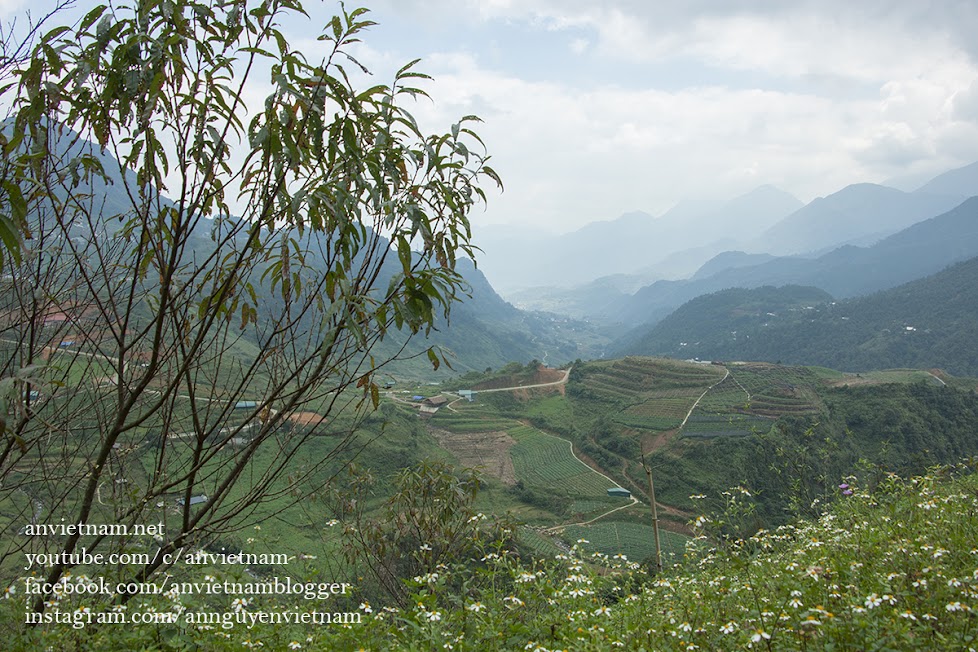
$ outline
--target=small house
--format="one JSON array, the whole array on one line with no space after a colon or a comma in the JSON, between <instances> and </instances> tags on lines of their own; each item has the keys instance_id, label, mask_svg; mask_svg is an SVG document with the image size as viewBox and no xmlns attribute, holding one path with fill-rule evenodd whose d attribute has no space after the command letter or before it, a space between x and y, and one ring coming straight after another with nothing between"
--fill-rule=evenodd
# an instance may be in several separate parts
<instances>
[{"instance_id":1,"label":"small house","mask_svg":"<svg viewBox=\"0 0 978 652\"><path fill-rule=\"evenodd\" d=\"M447 397L439 395L432 397L426 398L422 401L419 408L420 414L430 416L436 413L444 405L448 404L449 400Z\"/></svg>"},{"instance_id":2,"label":"small house","mask_svg":"<svg viewBox=\"0 0 978 652\"><path fill-rule=\"evenodd\" d=\"M607 489L608 496L615 497L631 498L631 493L629 490L619 487Z\"/></svg>"}]
</instances>

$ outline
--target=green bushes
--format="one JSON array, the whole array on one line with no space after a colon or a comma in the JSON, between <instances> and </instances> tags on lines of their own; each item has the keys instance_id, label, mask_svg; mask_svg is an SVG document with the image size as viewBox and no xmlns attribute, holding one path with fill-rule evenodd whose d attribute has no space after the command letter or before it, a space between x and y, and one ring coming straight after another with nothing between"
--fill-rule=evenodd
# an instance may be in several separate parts
<instances>
[{"instance_id":1,"label":"green bushes","mask_svg":"<svg viewBox=\"0 0 978 652\"><path fill-rule=\"evenodd\" d=\"M309 628L263 625L224 630L180 623L165 626L109 627L76 630L64 625L15 630L5 639L8 649L181 649L238 650L244 648L332 650L476 650L480 652L574 650L762 649L767 650L974 649L978 630L978 482L973 469L944 467L908 480L886 474L872 493L849 481L836 486L834 504L816 519L740 536L733 534L749 514L753 496L739 488L727 492L722 512L697 518L694 525L705 533L721 528L729 534L718 541L704 536L686 546L683 564L654 578L626 558L590 552L590 544L581 540L570 551L543 562L529 561L509 553L490 538L475 540L476 564L456 564L454 559L403 584L410 598L402 609L359 604L360 623ZM23 595L0 601L3 623L23 619ZM199 607L186 596L177 599L157 598L155 608L172 613ZM272 608L266 601L255 601L246 611ZM82 608L65 598L64 610Z\"/></svg>"}]
</instances>

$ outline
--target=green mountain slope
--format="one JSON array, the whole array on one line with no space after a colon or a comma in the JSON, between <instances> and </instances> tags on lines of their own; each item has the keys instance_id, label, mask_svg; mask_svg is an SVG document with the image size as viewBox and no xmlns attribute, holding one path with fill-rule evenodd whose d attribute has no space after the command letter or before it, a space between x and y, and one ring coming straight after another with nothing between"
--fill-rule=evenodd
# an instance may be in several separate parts
<instances>
[{"instance_id":1,"label":"green mountain slope","mask_svg":"<svg viewBox=\"0 0 978 652\"><path fill-rule=\"evenodd\" d=\"M854 371L900 367L939 368L958 374L978 374L978 257L923 279L865 297L836 302L819 290L794 287L726 290L692 300L654 327L629 348L632 353L715 359L749 359L824 366Z\"/></svg>"},{"instance_id":2,"label":"green mountain slope","mask_svg":"<svg viewBox=\"0 0 978 652\"><path fill-rule=\"evenodd\" d=\"M633 357L620 359L575 363L562 394L552 388L476 394L475 403L459 402L453 412L439 413L431 423L441 429L463 433L507 431L530 424L541 432L556 434L572 442L578 456L647 503L647 480L641 462L643 452L654 470L658 502L668 506L667 519L681 525L699 505L690 495L717 493L741 484L757 496L756 525L766 527L782 521L792 510L805 509L817 498L823 501L842 477L855 472L862 459L876 468L913 473L978 452L978 398L972 381L945 376L941 381L925 371L905 371L856 375L816 368L757 363L704 364L657 358ZM587 515L588 509L573 506L604 499L600 492L566 494L534 483L530 486L536 494L522 497L535 500L553 516ZM635 518L629 509L608 520Z\"/></svg>"},{"instance_id":3,"label":"green mountain slope","mask_svg":"<svg viewBox=\"0 0 978 652\"><path fill-rule=\"evenodd\" d=\"M455 370L465 370L498 367L515 360L526 362L535 358L557 363L593 355L594 351L576 343L593 339L588 325L582 322L520 311L499 297L480 270L469 259L460 259L457 268L470 290L453 307L450 321L441 319L427 339L419 335L401 357L417 357L394 365L398 375L419 376L432 373L431 365L422 351L429 346L443 347ZM136 185L135 175L129 171L123 176L119 163L107 152L66 128L52 142L52 148L67 160L85 154L96 156L102 163L107 178L82 179L72 191L90 203L91 219L74 221L69 230L78 242L92 242L102 238L114 238L122 225L122 218L133 210L128 189ZM213 249L212 229L219 228L215 220L201 219L188 236L187 258L206 259ZM386 288L398 268L396 256L391 255L372 285L379 292ZM255 281L258 306L281 307L282 298L264 284ZM402 349L407 333L392 333L376 350L381 356L392 356ZM321 256L309 255L302 264L323 273L328 264ZM312 250L330 250L324 237L308 231L305 237L315 239ZM162 194L159 199L163 207L172 206L172 202ZM50 219L45 213L34 216L33 220L43 222ZM0 131L12 129L12 122L0 123ZM607 338L597 336L598 346L603 345ZM137 300L135 312L142 311L142 304ZM154 291L151 285L145 294L150 297ZM259 275L267 266L259 265ZM229 224L237 218L226 218Z\"/></svg>"}]
</instances>

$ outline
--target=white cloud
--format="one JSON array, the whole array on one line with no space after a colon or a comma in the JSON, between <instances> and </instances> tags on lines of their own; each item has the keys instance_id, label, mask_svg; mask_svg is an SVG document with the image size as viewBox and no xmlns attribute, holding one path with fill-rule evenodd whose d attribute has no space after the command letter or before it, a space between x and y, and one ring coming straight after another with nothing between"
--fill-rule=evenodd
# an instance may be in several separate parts
<instances>
[{"instance_id":1,"label":"white cloud","mask_svg":"<svg viewBox=\"0 0 978 652\"><path fill-rule=\"evenodd\" d=\"M723 194L750 189L737 184L756 184L758 178L797 184L798 178L785 178L785 160L803 158L817 140L837 133L840 118L820 99L779 93L706 88L669 92L608 87L584 91L558 84L526 81L476 67L471 59L446 57L432 60L446 66L438 71L430 92L437 102L417 106L418 118L430 125L474 109L488 120L481 128L507 185L505 196L493 201L487 218L504 223L527 219L565 230L595 219L606 219L636 208L662 211L679 197ZM706 179L727 177L729 187L710 187ZM823 183L827 174L822 170L811 175ZM816 171L802 164L809 174Z\"/></svg>"},{"instance_id":2,"label":"white cloud","mask_svg":"<svg viewBox=\"0 0 978 652\"><path fill-rule=\"evenodd\" d=\"M847 184L932 169L936 172L978 159L978 68L968 26L978 24L978 4L946 2L922 12L919 2L853 3L842 0L691 0L680 3L649 3L643 0L403 0L381 0L377 10L423 51L401 51L392 41L367 38L356 54L370 68L390 71L401 61L422 55L421 69L436 77L428 86L433 101L420 101L413 110L428 129L445 130L460 114L475 113L487 121L479 128L508 187L478 219L495 222L529 221L561 231L637 209L660 213L682 198L727 198L771 182L806 200L835 191Z\"/></svg>"},{"instance_id":3,"label":"white cloud","mask_svg":"<svg viewBox=\"0 0 978 652\"><path fill-rule=\"evenodd\" d=\"M572 52L578 55L584 54L588 49L590 45L590 40L583 38L576 38L571 41L570 46L569 46Z\"/></svg>"},{"instance_id":4,"label":"white cloud","mask_svg":"<svg viewBox=\"0 0 978 652\"><path fill-rule=\"evenodd\" d=\"M7 19L17 12L26 4L24 0L0 0L0 18Z\"/></svg>"},{"instance_id":5,"label":"white cloud","mask_svg":"<svg viewBox=\"0 0 978 652\"><path fill-rule=\"evenodd\" d=\"M954 119L970 122L978 125L978 78L975 78L968 87L960 90L955 93L951 99Z\"/></svg>"},{"instance_id":6,"label":"white cloud","mask_svg":"<svg viewBox=\"0 0 978 652\"><path fill-rule=\"evenodd\" d=\"M966 147L951 144L950 133L961 134L952 117L955 107L954 74L884 84L878 98L834 98L787 90L741 89L716 85L670 90L609 86L586 88L551 82L534 82L483 67L472 55L446 54L428 58L436 79L430 90L435 103L419 105L418 114L428 125L471 110L488 119L481 129L507 185L505 196L493 201L485 219L495 222L533 221L562 231L638 208L659 213L681 197L730 197L764 183L774 183L806 199L836 191L850 182L883 180L926 156L947 161L949 166L969 161Z\"/></svg>"},{"instance_id":7,"label":"white cloud","mask_svg":"<svg viewBox=\"0 0 978 652\"><path fill-rule=\"evenodd\" d=\"M727 198L771 182L807 200L858 181L878 181L912 171L952 167L978 159L978 73L971 27L978 28L978 3L945 1L922 11L917 0L867 3L838 0L689 0L679 3L649 3L645 0L378 0L373 18L380 21L352 51L375 74L370 83L385 83L400 64L422 56L419 69L436 77L426 87L433 100L419 100L412 108L426 129L444 131L461 115L475 113L487 121L479 129L508 188L478 220L497 222L530 221L563 231L636 209L660 213L682 198ZM318 45L307 20L291 42L311 54ZM307 9L321 13L337 10L307 2ZM18 0L0 0L1 13ZM325 25L317 12L310 23Z\"/></svg>"}]
</instances>

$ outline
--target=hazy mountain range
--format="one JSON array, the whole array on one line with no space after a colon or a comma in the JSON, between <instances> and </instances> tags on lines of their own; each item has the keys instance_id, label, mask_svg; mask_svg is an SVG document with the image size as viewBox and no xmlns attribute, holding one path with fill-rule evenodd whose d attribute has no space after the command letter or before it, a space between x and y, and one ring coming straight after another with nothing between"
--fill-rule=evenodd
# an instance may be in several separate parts
<instances>
[{"instance_id":1,"label":"hazy mountain range","mask_svg":"<svg viewBox=\"0 0 978 652\"><path fill-rule=\"evenodd\" d=\"M454 353L456 372L536 358L551 364L629 351L683 353L649 341L652 326L691 299L730 288L794 285L816 288L837 300L872 293L933 274L953 263L978 256L978 196L978 169L978 163L940 175L911 193L870 184L856 184L807 204L769 185L726 202L686 201L658 218L637 211L612 221L593 223L575 232L556 237L519 228L475 230L474 242L484 250L477 267L463 260L459 269L469 284L470 296L453 310L451 321L439 325L429 344L439 344ZM90 188L94 205L101 204L111 214L126 183L117 178ZM516 307L498 294L495 287L509 288L502 296L520 299ZM547 313L520 309L520 305L547 309Z\"/></svg>"},{"instance_id":2,"label":"hazy mountain range","mask_svg":"<svg viewBox=\"0 0 978 652\"><path fill-rule=\"evenodd\" d=\"M630 325L657 321L689 299L725 288L792 284L816 286L838 297L851 297L891 287L938 271L952 263L978 255L978 198L972 198L946 213L915 224L868 247L843 246L815 258L795 257L758 258L726 254L725 258L740 262L759 261L755 264L744 264L726 267L711 261L706 267L715 271L708 276L699 274L688 280L656 282L621 300L613 312Z\"/></svg>"},{"instance_id":3,"label":"hazy mountain range","mask_svg":"<svg viewBox=\"0 0 978 652\"><path fill-rule=\"evenodd\" d=\"M538 232L521 237L520 228L489 229L487 234L476 231L476 241L485 251L478 264L502 295L520 307L633 326L661 318L690 298L727 287L793 283L816 285L842 297L886 288L937 271L947 264L978 253L971 243L970 217L958 214L958 223L931 226L887 241L907 228L950 211L978 192L978 162L936 177L911 193L874 184L854 184L806 205L776 188L765 186L728 202L685 202L657 219L642 213L630 213L614 221L593 223L575 232L546 239ZM908 247L909 259L894 260L894 249Z\"/></svg>"},{"instance_id":4,"label":"hazy mountain range","mask_svg":"<svg viewBox=\"0 0 978 652\"><path fill-rule=\"evenodd\" d=\"M495 287L506 295L521 288L550 286L568 288L608 276L626 275L614 282L615 287L635 289L658 278L683 276L693 272L701 263L723 250L734 248L767 229L803 205L790 194L770 186L763 186L750 193L726 202L708 201L684 201L660 217L655 217L643 212L628 213L614 220L591 223L573 232L556 236L521 227L490 226L475 230L476 241L486 254L478 262Z\"/></svg>"},{"instance_id":5,"label":"hazy mountain range","mask_svg":"<svg viewBox=\"0 0 978 652\"><path fill-rule=\"evenodd\" d=\"M910 193L874 184L853 184L825 198L818 198L789 215L765 231L747 246L748 251L778 254L802 254L850 244L862 245L869 244L922 220L946 211L958 204L970 195L933 194L920 190Z\"/></svg>"}]
</instances>

